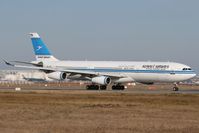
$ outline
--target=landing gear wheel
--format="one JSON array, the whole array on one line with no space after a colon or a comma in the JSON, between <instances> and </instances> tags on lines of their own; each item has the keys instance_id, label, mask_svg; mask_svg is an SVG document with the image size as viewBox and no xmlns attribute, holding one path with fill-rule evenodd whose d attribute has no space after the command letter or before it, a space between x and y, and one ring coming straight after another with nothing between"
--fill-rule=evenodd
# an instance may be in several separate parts
<instances>
[{"instance_id":1,"label":"landing gear wheel","mask_svg":"<svg viewBox=\"0 0 199 133\"><path fill-rule=\"evenodd\" d=\"M173 87L173 91L178 91L180 89L177 87Z\"/></svg>"},{"instance_id":2,"label":"landing gear wheel","mask_svg":"<svg viewBox=\"0 0 199 133\"><path fill-rule=\"evenodd\" d=\"M113 85L112 88L112 90L124 90L125 88L125 86L123 85Z\"/></svg>"},{"instance_id":3,"label":"landing gear wheel","mask_svg":"<svg viewBox=\"0 0 199 133\"><path fill-rule=\"evenodd\" d=\"M112 90L116 90L116 85L113 85L112 88Z\"/></svg>"},{"instance_id":4,"label":"landing gear wheel","mask_svg":"<svg viewBox=\"0 0 199 133\"><path fill-rule=\"evenodd\" d=\"M86 88L88 90L99 90L99 86L97 85L87 85Z\"/></svg>"},{"instance_id":5,"label":"landing gear wheel","mask_svg":"<svg viewBox=\"0 0 199 133\"><path fill-rule=\"evenodd\" d=\"M100 88L100 90L106 90L107 88L107 86L105 85L101 85Z\"/></svg>"},{"instance_id":6,"label":"landing gear wheel","mask_svg":"<svg viewBox=\"0 0 199 133\"><path fill-rule=\"evenodd\" d=\"M173 91L178 91L179 90L178 85L180 83L174 83Z\"/></svg>"}]
</instances>

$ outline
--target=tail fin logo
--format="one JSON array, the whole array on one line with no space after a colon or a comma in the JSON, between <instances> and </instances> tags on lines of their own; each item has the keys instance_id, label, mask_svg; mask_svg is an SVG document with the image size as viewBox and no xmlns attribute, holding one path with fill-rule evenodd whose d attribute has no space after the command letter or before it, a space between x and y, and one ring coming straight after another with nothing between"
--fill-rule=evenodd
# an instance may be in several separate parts
<instances>
[{"instance_id":1,"label":"tail fin logo","mask_svg":"<svg viewBox=\"0 0 199 133\"><path fill-rule=\"evenodd\" d=\"M38 50L42 49L42 46L38 46L36 50L36 51L40 51Z\"/></svg>"}]
</instances>

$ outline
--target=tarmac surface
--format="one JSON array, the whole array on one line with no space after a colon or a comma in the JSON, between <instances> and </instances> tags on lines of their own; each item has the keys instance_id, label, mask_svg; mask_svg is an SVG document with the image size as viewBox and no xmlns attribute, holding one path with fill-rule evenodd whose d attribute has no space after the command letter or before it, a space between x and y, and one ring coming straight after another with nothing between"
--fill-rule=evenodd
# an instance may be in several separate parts
<instances>
[{"instance_id":1,"label":"tarmac surface","mask_svg":"<svg viewBox=\"0 0 199 133\"><path fill-rule=\"evenodd\" d=\"M0 84L0 92L3 91L19 91L24 92L37 90L37 91L41 90L45 90L64 91L78 91L86 93L114 93L112 92L119 93L123 93L142 94L184 94L199 94L199 86L195 85L180 85L179 87L179 91L173 91L172 88L173 86L169 84L165 84L149 85L141 85L141 84L134 86L127 86L127 89L120 91L112 90L110 85L107 89L108 90L86 90L86 85L75 84L71 83L63 84L46 84L44 83L40 84L36 83L34 84Z\"/></svg>"}]
</instances>

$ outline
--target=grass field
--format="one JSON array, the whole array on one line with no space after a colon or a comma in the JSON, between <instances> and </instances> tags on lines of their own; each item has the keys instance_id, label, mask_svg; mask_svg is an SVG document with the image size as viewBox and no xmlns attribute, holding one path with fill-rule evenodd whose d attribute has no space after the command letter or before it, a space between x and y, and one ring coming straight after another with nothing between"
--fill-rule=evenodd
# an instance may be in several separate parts
<instances>
[{"instance_id":1,"label":"grass field","mask_svg":"<svg viewBox=\"0 0 199 133\"><path fill-rule=\"evenodd\" d=\"M83 91L27 91L23 92L0 92L0 132L5 133L120 133L175 133L199 133L199 95L195 94L131 94L119 92L99 92L95 91L91 92Z\"/></svg>"}]
</instances>

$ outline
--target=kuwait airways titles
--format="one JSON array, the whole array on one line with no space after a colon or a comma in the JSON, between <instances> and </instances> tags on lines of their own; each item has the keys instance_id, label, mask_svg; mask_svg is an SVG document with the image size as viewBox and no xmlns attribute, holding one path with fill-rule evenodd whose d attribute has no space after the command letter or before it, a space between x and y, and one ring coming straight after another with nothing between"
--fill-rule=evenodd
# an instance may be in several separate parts
<instances>
[{"instance_id":1,"label":"kuwait airways titles","mask_svg":"<svg viewBox=\"0 0 199 133\"><path fill-rule=\"evenodd\" d=\"M169 69L169 65L157 65L153 64L155 65L143 65L142 67L148 70L164 70Z\"/></svg>"}]
</instances>

